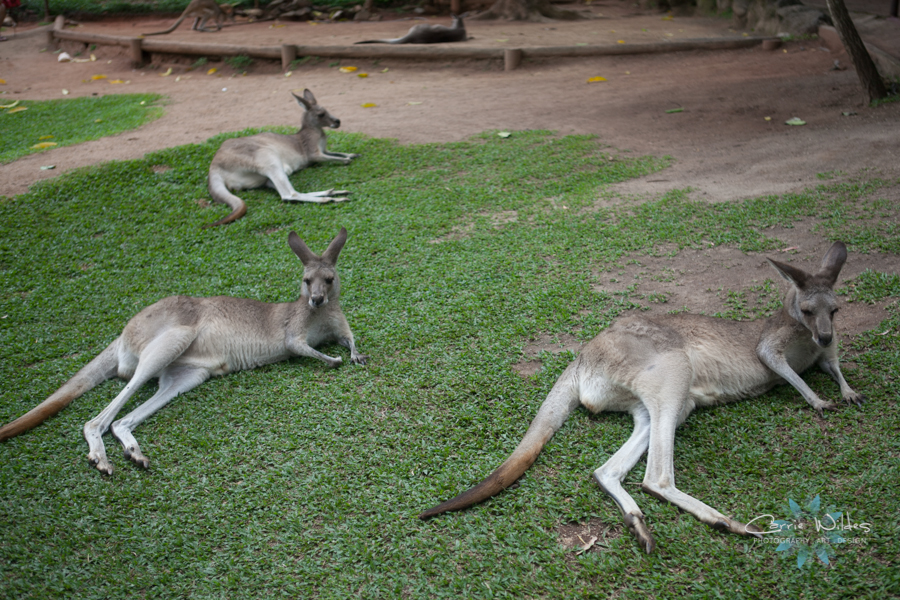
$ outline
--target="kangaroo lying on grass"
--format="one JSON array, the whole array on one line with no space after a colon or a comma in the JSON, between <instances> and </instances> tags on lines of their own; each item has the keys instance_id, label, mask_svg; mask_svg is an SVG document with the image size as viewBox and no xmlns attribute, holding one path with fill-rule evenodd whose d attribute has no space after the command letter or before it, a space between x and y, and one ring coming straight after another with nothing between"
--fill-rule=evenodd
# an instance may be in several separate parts
<instances>
[{"instance_id":1,"label":"kangaroo lying on grass","mask_svg":"<svg viewBox=\"0 0 900 600\"><path fill-rule=\"evenodd\" d=\"M20 418L0 428L0 442L36 426L100 383L117 375L130 381L113 401L93 419L85 424L83 431L90 448L88 459L101 473L112 474L113 468L107 458L101 436L109 429L124 448L126 457L145 469L150 462L142 453L131 431L178 395L198 386L209 378L284 360L292 356L308 356L322 360L332 367L340 366L343 359L319 353L314 347L332 340L349 349L351 363L365 364L368 357L357 353L353 335L339 305L340 284L335 265L339 254L346 241L347 233L343 227L321 256L313 254L295 232L289 233L288 244L304 265L300 299L289 303L269 303L225 296L206 298L175 296L165 298L142 310L128 322L120 336L50 397ZM120 420L112 422L119 411L140 386L152 378L159 378L159 389L150 399Z\"/></svg>"},{"instance_id":2,"label":"kangaroo lying on grass","mask_svg":"<svg viewBox=\"0 0 900 600\"><path fill-rule=\"evenodd\" d=\"M674 432L695 408L755 397L786 380L820 413L837 405L821 400L798 375L815 363L838 383L844 402L860 405L864 398L847 386L839 367L832 320L838 306L833 287L847 256L845 245L836 241L826 253L816 275L773 260L768 261L790 285L782 310L762 323L737 322L689 314L666 315L652 318L637 316L619 319L591 341L557 381L515 451L503 464L477 486L419 515L422 519L448 511L463 509L497 494L518 479L536 459L541 450L579 403L595 413L604 410L632 412L635 428L629 439L607 462L593 473L598 484L617 502L625 523L648 554L656 544L634 499L624 489L621 482L646 451L647 463L642 490L673 504L714 528L746 535L759 535L758 528L735 521L674 487Z\"/></svg>"},{"instance_id":3,"label":"kangaroo lying on grass","mask_svg":"<svg viewBox=\"0 0 900 600\"><path fill-rule=\"evenodd\" d=\"M224 5L220 6L213 0L192 0L173 25L167 30L141 34L144 36L159 35L171 33L188 17L194 17L193 30L203 32L208 32L219 31L222 27L222 23L225 19L234 20L233 10L233 6L229 5ZM207 28L206 24L208 20L212 20L216 23L214 28Z\"/></svg>"},{"instance_id":4,"label":"kangaroo lying on grass","mask_svg":"<svg viewBox=\"0 0 900 600\"><path fill-rule=\"evenodd\" d=\"M466 41L467 36L462 17L452 15L452 22L450 27L439 25L428 25L424 24L414 25L405 36L399 38L370 40L355 42L359 44L383 43L390 44L423 44Z\"/></svg>"},{"instance_id":5,"label":"kangaroo lying on grass","mask_svg":"<svg viewBox=\"0 0 900 600\"><path fill-rule=\"evenodd\" d=\"M235 138L224 141L212 160L208 177L208 188L213 199L231 207L232 211L229 215L207 226L211 227L230 223L242 217L246 212L245 201L228 191L254 188L266 185L276 188L283 201L299 201L321 203L344 201L348 192L331 190L318 192L300 193L294 190L287 176L314 163L338 162L345 165L360 155L327 151L324 128L339 129L340 121L318 104L312 92L306 89L301 97L292 93L297 102L306 109L300 130L296 134L288 135L266 132L241 138Z\"/></svg>"}]
</instances>

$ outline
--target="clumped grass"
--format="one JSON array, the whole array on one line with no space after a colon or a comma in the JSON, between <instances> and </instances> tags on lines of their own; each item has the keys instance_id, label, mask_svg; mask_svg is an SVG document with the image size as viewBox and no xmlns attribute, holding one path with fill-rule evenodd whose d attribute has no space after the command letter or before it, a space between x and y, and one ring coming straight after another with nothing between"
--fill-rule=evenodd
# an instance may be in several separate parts
<instances>
[{"instance_id":1,"label":"clumped grass","mask_svg":"<svg viewBox=\"0 0 900 600\"><path fill-rule=\"evenodd\" d=\"M163 108L159 104L162 96L155 94L129 94L42 101L23 100L11 109L0 109L0 164L7 163L29 154L45 150L34 145L53 143L53 147L67 146L112 135L135 128L162 116ZM16 112L9 112L23 106L27 110Z\"/></svg>"},{"instance_id":2,"label":"clumped grass","mask_svg":"<svg viewBox=\"0 0 900 600\"><path fill-rule=\"evenodd\" d=\"M855 230L852 249L866 251L898 244L874 218L881 180L827 185L799 194L714 205L692 202L683 190L637 206L599 203L607 184L661 169L667 161L615 152L593 137L517 131L506 140L489 131L466 142L403 147L392 141L334 132L329 148L363 155L349 166L316 166L292 177L297 190L349 189L354 200L338 205L285 204L270 190L247 191L248 216L229 226L203 231L228 208L204 207L206 167L225 136L44 181L0 207L0 423L36 405L117 336L125 322L142 307L168 294L245 296L268 301L292 301L299 290L300 265L285 243L292 228L319 252L343 224L351 234L339 261L345 312L371 365L351 366L342 347L346 367L331 371L315 360L297 359L212 380L174 401L135 430L152 468L144 472L127 463L111 438L108 445L116 473L105 479L87 465L81 427L120 391L122 382L106 382L36 429L0 445L0 596L11 598L608 598L885 598L900 593L898 416L895 393L900 357L897 335L866 334L844 343L858 367L845 369L848 380L870 399L864 407L840 410L821 422L792 389L781 387L759 399L695 413L678 432L676 462L679 487L739 519L783 512L787 501L815 497L873 526L864 543L839 546L829 568L816 561L801 571L767 545L716 531L639 491L642 465L624 481L647 514L660 548L645 556L620 524L618 509L589 477L628 437L632 424L628 415L575 413L516 487L468 511L421 522L414 515L480 480L509 454L572 354L542 354L543 370L525 379L513 371L527 342L540 334L592 337L635 301L630 293L602 294L591 289L598 267L661 248L730 245L752 252L776 247L761 229L816 215L825 238ZM613 528L605 546L577 556L559 546L554 527L592 519ZM824 398L837 398L837 387L816 371L805 378ZM768 307L771 293L764 285L745 300ZM125 410L147 399L156 387L148 384ZM896 309L878 331L900 328ZM871 233L851 225L859 215L869 220ZM735 297L733 311L758 314ZM897 294L891 282L879 294Z\"/></svg>"}]
</instances>

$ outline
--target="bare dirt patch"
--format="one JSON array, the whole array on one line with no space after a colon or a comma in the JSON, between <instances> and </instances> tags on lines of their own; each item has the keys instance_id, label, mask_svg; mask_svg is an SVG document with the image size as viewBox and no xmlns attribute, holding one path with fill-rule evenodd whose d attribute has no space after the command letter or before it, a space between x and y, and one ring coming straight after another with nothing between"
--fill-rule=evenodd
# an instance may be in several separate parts
<instances>
[{"instance_id":1,"label":"bare dirt patch","mask_svg":"<svg viewBox=\"0 0 900 600\"><path fill-rule=\"evenodd\" d=\"M600 552L608 548L608 543L612 540L621 536L622 532L620 526L607 524L595 518L583 523L572 523L559 525L555 529L559 543L563 548L573 552L569 556L573 558L578 554L593 552Z\"/></svg>"}]
</instances>

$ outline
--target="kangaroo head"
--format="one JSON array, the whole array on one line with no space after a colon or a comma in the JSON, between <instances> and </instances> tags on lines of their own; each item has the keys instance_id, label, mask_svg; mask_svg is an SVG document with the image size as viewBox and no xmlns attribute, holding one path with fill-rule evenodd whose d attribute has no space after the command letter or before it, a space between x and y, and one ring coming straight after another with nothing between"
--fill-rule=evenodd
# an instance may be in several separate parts
<instances>
[{"instance_id":1,"label":"kangaroo head","mask_svg":"<svg viewBox=\"0 0 900 600\"><path fill-rule=\"evenodd\" d=\"M317 104L315 97L310 90L305 89L302 97L292 92L291 92L296 101L306 109L303 119L301 128L313 128L320 129L329 128L336 129L340 127L340 120L334 117L323 107Z\"/></svg>"},{"instance_id":2,"label":"kangaroo head","mask_svg":"<svg viewBox=\"0 0 900 600\"><path fill-rule=\"evenodd\" d=\"M288 239L289 246L300 259L304 266L301 291L301 297L308 298L309 306L314 309L325 305L331 300L338 299L340 291L340 282L336 269L336 264L338 256L346 241L347 235L346 229L342 227L339 233L330 243L324 253L320 256L313 253L295 232L290 232Z\"/></svg>"},{"instance_id":3,"label":"kangaroo head","mask_svg":"<svg viewBox=\"0 0 900 600\"><path fill-rule=\"evenodd\" d=\"M792 284L791 288L785 296L784 305L790 316L809 330L815 343L823 348L829 346L833 339L833 317L838 310L837 301L833 288L842 267L847 257L846 246L841 242L835 242L825 254L818 273L810 274L803 270L771 259L767 259L783 278Z\"/></svg>"}]
</instances>

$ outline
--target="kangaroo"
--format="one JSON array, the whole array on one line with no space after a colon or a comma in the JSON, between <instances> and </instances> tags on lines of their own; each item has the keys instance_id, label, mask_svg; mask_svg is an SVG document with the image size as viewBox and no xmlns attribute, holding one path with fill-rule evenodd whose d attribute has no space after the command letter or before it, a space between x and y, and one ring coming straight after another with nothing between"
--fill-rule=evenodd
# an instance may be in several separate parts
<instances>
[{"instance_id":1,"label":"kangaroo","mask_svg":"<svg viewBox=\"0 0 900 600\"><path fill-rule=\"evenodd\" d=\"M213 0L192 0L181 15L169 29L155 32L141 34L144 36L159 35L171 33L188 17L194 17L193 30L203 32L219 31L222 27L222 23L225 19L234 20L233 10L233 6L229 5L219 5ZM214 28L207 28L206 23L211 19L215 21Z\"/></svg>"},{"instance_id":2,"label":"kangaroo","mask_svg":"<svg viewBox=\"0 0 900 600\"><path fill-rule=\"evenodd\" d=\"M369 40L356 42L356 44L384 43L389 44L423 44L466 41L467 36L462 17L452 15L452 21L451 26L421 24L413 26L405 36L398 38Z\"/></svg>"},{"instance_id":3,"label":"kangaroo","mask_svg":"<svg viewBox=\"0 0 900 600\"><path fill-rule=\"evenodd\" d=\"M631 412L635 427L629 439L607 462L593 473L597 483L618 505L624 521L645 552L652 553L656 544L634 499L625 491L621 482L646 451L647 465L641 489L658 499L668 501L716 529L759 537L760 531L752 525L743 525L674 487L674 432L694 409L754 397L785 381L794 387L817 412L837 407L820 399L798 375L815 363L838 383L844 402L861 405L863 397L848 386L839 367L832 317L838 310L833 287L847 256L845 244L836 241L826 253L816 274L773 260L768 261L790 285L780 311L762 323L737 322L697 315L679 314L648 318L641 316L621 318L587 344L554 385L515 451L502 465L475 487L419 515L423 519L448 511L463 509L493 496L512 484L533 464L541 450L579 404L594 412L605 410Z\"/></svg>"},{"instance_id":4,"label":"kangaroo","mask_svg":"<svg viewBox=\"0 0 900 600\"><path fill-rule=\"evenodd\" d=\"M334 368L342 364L341 357L329 357L313 348L330 340L349 348L351 363L365 365L368 357L358 353L351 330L339 305L340 283L335 264L348 235L343 227L321 256L312 253L295 231L288 235L288 244L304 265L300 297L296 302L273 303L223 296L204 298L173 296L165 298L145 308L129 320L120 336L46 400L18 419L0 428L0 442L36 426L100 383L117 375L130 381L112 402L82 429L89 446L88 461L101 472L110 475L114 471L106 455L102 435L109 429L123 447L127 458L145 469L150 465L132 434L136 427L179 394L189 391L211 377L248 369L298 356L318 358ZM159 389L150 399L123 418L113 422L116 415L138 388L152 378L159 378Z\"/></svg>"},{"instance_id":5,"label":"kangaroo","mask_svg":"<svg viewBox=\"0 0 900 600\"><path fill-rule=\"evenodd\" d=\"M246 137L229 139L223 142L213 159L208 174L208 189L213 199L229 206L233 210L229 215L204 227L211 227L230 223L242 217L246 212L246 202L229 191L254 188L266 185L276 188L283 201L297 201L321 203L344 201L350 192L330 190L318 192L300 193L295 191L288 178L289 175L314 163L336 162L345 165L360 155L327 151L324 128L339 129L340 121L318 104L312 92L306 89L301 97L291 92L298 103L306 109L300 130L296 134L288 135L265 132Z\"/></svg>"}]
</instances>

